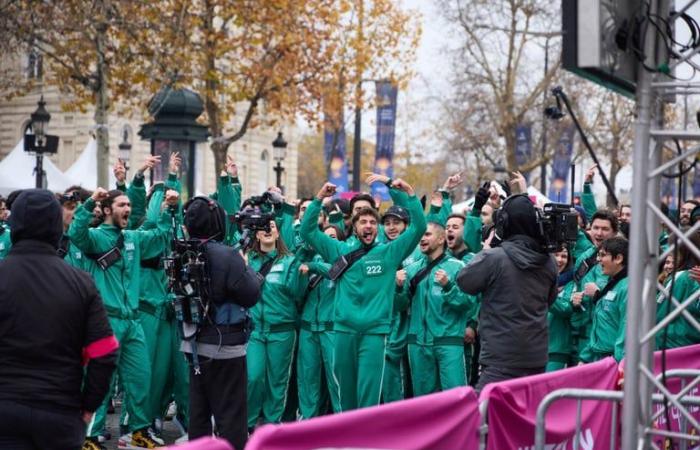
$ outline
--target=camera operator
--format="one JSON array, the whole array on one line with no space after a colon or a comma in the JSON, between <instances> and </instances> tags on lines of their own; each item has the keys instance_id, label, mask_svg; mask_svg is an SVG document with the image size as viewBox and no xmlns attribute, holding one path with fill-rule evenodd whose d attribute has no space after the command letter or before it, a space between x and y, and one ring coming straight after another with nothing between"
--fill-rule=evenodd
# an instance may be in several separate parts
<instances>
[{"instance_id":1,"label":"camera operator","mask_svg":"<svg viewBox=\"0 0 700 450\"><path fill-rule=\"evenodd\" d=\"M525 194L517 194L505 200L495 218L496 233L501 242L500 246L480 251L458 275L457 282L461 289L472 295L483 294L479 320L481 339L481 374L476 388L479 392L486 384L543 372L547 362L548 343L547 328L547 312L557 293L555 263L545 250L535 207Z\"/></svg>"},{"instance_id":2,"label":"camera operator","mask_svg":"<svg viewBox=\"0 0 700 450\"><path fill-rule=\"evenodd\" d=\"M196 354L199 365L190 367L190 378L189 439L212 435L211 415L213 415L218 434L227 440L238 449L244 448L247 438L246 414L247 383L246 346L250 332L248 309L257 303L260 293L260 283L256 273L248 267L239 253L222 243L226 232L226 215L222 207L215 201L205 197L194 197L185 207L184 223L190 238L200 240L204 245L209 276L209 310L196 336L196 343L187 340L183 340L182 349L193 363Z\"/></svg>"},{"instance_id":3,"label":"camera operator","mask_svg":"<svg viewBox=\"0 0 700 450\"><path fill-rule=\"evenodd\" d=\"M0 382L0 449L76 449L82 445L85 435L85 427L107 392L116 361L118 344L109 325L104 307L93 281L86 273L71 267L55 254L62 231L61 208L53 194L46 190L33 189L24 191L14 203L11 217L13 246L8 258L0 263Z\"/></svg>"}]
</instances>

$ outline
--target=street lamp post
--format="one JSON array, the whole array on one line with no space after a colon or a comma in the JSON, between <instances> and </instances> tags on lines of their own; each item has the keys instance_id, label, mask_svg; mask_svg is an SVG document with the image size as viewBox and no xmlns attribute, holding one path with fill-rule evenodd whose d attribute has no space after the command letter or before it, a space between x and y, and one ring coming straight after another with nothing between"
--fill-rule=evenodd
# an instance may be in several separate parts
<instances>
[{"instance_id":1,"label":"street lamp post","mask_svg":"<svg viewBox=\"0 0 700 450\"><path fill-rule=\"evenodd\" d=\"M276 186L283 191L282 182L282 174L285 170L282 165L282 161L286 158L286 153L287 143L283 137L282 132L278 132L276 139L272 142L273 152L273 159L277 162L274 168L276 175Z\"/></svg>"},{"instance_id":2,"label":"street lamp post","mask_svg":"<svg viewBox=\"0 0 700 450\"><path fill-rule=\"evenodd\" d=\"M123 141L119 144L118 149L118 157L123 163L126 171L128 171L129 166L128 165L130 157L132 146L128 139L128 130L125 128L123 131Z\"/></svg>"},{"instance_id":3,"label":"street lamp post","mask_svg":"<svg viewBox=\"0 0 700 450\"><path fill-rule=\"evenodd\" d=\"M24 138L24 151L35 154L36 158L35 175L35 187L38 189L46 187L46 177L43 168L43 155L46 153L56 153L58 145L58 136L47 135L48 126L51 116L45 108L45 102L42 95L38 103L38 107L31 115L31 129L33 134L26 134Z\"/></svg>"}]
</instances>

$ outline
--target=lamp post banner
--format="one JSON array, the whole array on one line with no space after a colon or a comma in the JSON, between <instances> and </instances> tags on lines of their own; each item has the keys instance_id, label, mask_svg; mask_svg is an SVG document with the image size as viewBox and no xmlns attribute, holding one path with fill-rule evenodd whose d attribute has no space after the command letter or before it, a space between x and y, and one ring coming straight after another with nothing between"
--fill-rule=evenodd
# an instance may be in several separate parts
<instances>
[{"instance_id":1,"label":"lamp post banner","mask_svg":"<svg viewBox=\"0 0 700 450\"><path fill-rule=\"evenodd\" d=\"M618 380L618 366L613 358L607 358L597 362L576 367L487 385L479 396L479 403L488 400L487 416L489 426L487 448L496 449L530 450L534 449L536 420L538 406L547 394L558 389L571 388L615 390ZM594 400L582 400L580 433L576 437L577 400L571 399L559 399L551 404L545 416L546 433L545 448L568 450L576 448L584 450L609 450L613 403Z\"/></svg>"},{"instance_id":2,"label":"lamp post banner","mask_svg":"<svg viewBox=\"0 0 700 450\"><path fill-rule=\"evenodd\" d=\"M572 125L567 127L563 130L555 149L555 153L552 160L552 174L550 181L549 193L548 198L555 202L568 202L568 180L573 150L574 135L575 127Z\"/></svg>"},{"instance_id":3,"label":"lamp post banner","mask_svg":"<svg viewBox=\"0 0 700 450\"><path fill-rule=\"evenodd\" d=\"M515 158L518 166L521 166L530 160L532 153L532 127L528 124L523 124L516 126L515 133L516 138L515 143ZM529 184L530 171L521 173Z\"/></svg>"},{"instance_id":4,"label":"lamp post banner","mask_svg":"<svg viewBox=\"0 0 700 450\"><path fill-rule=\"evenodd\" d=\"M393 177L393 162L398 89L395 85L388 81L379 81L375 83L377 108L377 126L374 169L374 173L385 175L389 177ZM378 182L371 185L371 192L373 197L385 200L390 199L387 186Z\"/></svg>"},{"instance_id":5,"label":"lamp post banner","mask_svg":"<svg viewBox=\"0 0 700 450\"><path fill-rule=\"evenodd\" d=\"M401 449L405 450L432 449L478 449L478 430L480 417L476 395L471 387L460 387L443 392L332 415L278 425L266 425L256 430L246 446L246 450L303 450L327 448Z\"/></svg>"},{"instance_id":6,"label":"lamp post banner","mask_svg":"<svg viewBox=\"0 0 700 450\"><path fill-rule=\"evenodd\" d=\"M334 130L327 122L324 131L324 156L326 164L328 168L328 181L336 185L338 194L348 191L348 170L346 156L346 137L344 128L342 126Z\"/></svg>"}]
</instances>

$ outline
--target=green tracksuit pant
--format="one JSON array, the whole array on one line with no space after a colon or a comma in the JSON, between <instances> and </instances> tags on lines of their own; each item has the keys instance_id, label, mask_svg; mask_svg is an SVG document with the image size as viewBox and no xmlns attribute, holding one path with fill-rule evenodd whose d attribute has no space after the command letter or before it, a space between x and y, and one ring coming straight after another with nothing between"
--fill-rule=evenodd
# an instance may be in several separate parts
<instances>
[{"instance_id":1,"label":"green tracksuit pant","mask_svg":"<svg viewBox=\"0 0 700 450\"><path fill-rule=\"evenodd\" d=\"M262 416L264 423L280 423L285 410L296 337L296 331L261 332L255 331L251 334L247 349L248 389L248 427L252 428L257 424L258 418Z\"/></svg>"},{"instance_id":2,"label":"green tracksuit pant","mask_svg":"<svg viewBox=\"0 0 700 450\"><path fill-rule=\"evenodd\" d=\"M151 375L151 369L148 359L148 352L145 341L143 330L139 322L132 319L120 319L113 317L109 317L109 322L120 347L116 371L119 377L120 383L124 390L124 402L129 418L129 427L132 432L150 426L152 418L149 414L148 398ZM111 397L111 392L105 398L102 404L97 410L94 418L87 431L88 436L95 437L104 433L106 413Z\"/></svg>"},{"instance_id":3,"label":"green tracksuit pant","mask_svg":"<svg viewBox=\"0 0 700 450\"><path fill-rule=\"evenodd\" d=\"M379 405L381 395L383 368L385 361L385 355L387 335L383 334L361 334L348 332L336 331L335 336L336 341L335 348L335 373L339 388L339 399L341 411L346 411L359 408Z\"/></svg>"},{"instance_id":4,"label":"green tracksuit pant","mask_svg":"<svg viewBox=\"0 0 700 450\"><path fill-rule=\"evenodd\" d=\"M297 372L299 407L300 416L304 419L315 417L324 413L321 409L327 394L330 399L332 409L335 413L339 411L338 394L338 388L333 371L333 357L335 340L333 331L312 331L301 329L299 336L299 347L297 361ZM326 387L320 384L325 377Z\"/></svg>"},{"instance_id":5,"label":"green tracksuit pant","mask_svg":"<svg viewBox=\"0 0 700 450\"><path fill-rule=\"evenodd\" d=\"M548 356L548 361L546 366L545 371L548 372L559 370L566 368L568 359L569 359L569 355L556 353L550 353Z\"/></svg>"},{"instance_id":6,"label":"green tracksuit pant","mask_svg":"<svg viewBox=\"0 0 700 450\"><path fill-rule=\"evenodd\" d=\"M383 403L388 403L405 399L404 384L404 371L403 362L406 351L406 346L393 346L389 345L386 350L386 358L384 370L382 392L382 397Z\"/></svg>"},{"instance_id":7,"label":"green tracksuit pant","mask_svg":"<svg viewBox=\"0 0 700 450\"><path fill-rule=\"evenodd\" d=\"M149 417L157 418L163 416L172 398L174 398L178 408L178 417L183 424L188 424L189 394L189 371L187 361L180 349L181 340L176 321L172 318L168 317L165 310L166 306L162 305L146 312L142 309L139 313L139 321L143 328L151 366L151 379L149 393Z\"/></svg>"},{"instance_id":8,"label":"green tracksuit pant","mask_svg":"<svg viewBox=\"0 0 700 450\"><path fill-rule=\"evenodd\" d=\"M416 396L430 394L438 391L466 385L466 375L464 359L464 345L430 345L408 344L409 363L411 370L414 394Z\"/></svg>"}]
</instances>

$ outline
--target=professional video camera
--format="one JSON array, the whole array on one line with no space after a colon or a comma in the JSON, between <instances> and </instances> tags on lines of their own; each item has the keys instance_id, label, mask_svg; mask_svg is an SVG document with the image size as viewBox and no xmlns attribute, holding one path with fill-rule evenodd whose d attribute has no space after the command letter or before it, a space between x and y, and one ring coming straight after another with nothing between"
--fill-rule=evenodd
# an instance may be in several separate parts
<instances>
[{"instance_id":1,"label":"professional video camera","mask_svg":"<svg viewBox=\"0 0 700 450\"><path fill-rule=\"evenodd\" d=\"M576 243L578 232L578 216L569 204L553 203L546 203L541 211L538 210L538 223L542 237L542 241L545 251L549 253L558 251L564 246L572 245Z\"/></svg>"},{"instance_id":2,"label":"professional video camera","mask_svg":"<svg viewBox=\"0 0 700 450\"><path fill-rule=\"evenodd\" d=\"M262 196L253 196L244 201L239 212L228 218L232 223L236 224L242 237L239 239L238 248L245 249L251 245L254 233L258 231L270 232L270 223L275 217L274 213L277 207L284 202L283 198L278 194L267 190ZM266 207L267 213L262 209Z\"/></svg>"},{"instance_id":3,"label":"professional video camera","mask_svg":"<svg viewBox=\"0 0 700 450\"><path fill-rule=\"evenodd\" d=\"M173 239L172 244L172 251L168 257L163 258L164 265L169 281L169 291L173 293L175 297L173 303L176 319L182 323L183 339L190 339L195 335L206 316L209 310L210 284L207 255L206 254L206 243L198 239L186 239Z\"/></svg>"}]
</instances>

